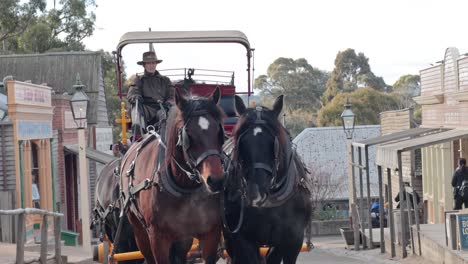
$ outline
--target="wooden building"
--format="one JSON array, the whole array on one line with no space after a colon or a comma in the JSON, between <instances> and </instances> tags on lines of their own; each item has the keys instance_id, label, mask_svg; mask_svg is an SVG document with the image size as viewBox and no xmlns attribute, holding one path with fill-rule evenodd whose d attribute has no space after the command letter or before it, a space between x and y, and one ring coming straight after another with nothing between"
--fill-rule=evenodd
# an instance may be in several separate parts
<instances>
[{"instance_id":1,"label":"wooden building","mask_svg":"<svg viewBox=\"0 0 468 264\"><path fill-rule=\"evenodd\" d=\"M53 111L51 101L51 87L9 80L6 84L8 95L8 119L0 123L1 128L2 156L2 172L3 184L1 188L2 193L12 201L16 201L15 205L10 205L10 208L18 207L25 208L39 208L51 211L55 210L55 180L51 165L53 158L52 147L53 136L52 123ZM26 226L28 240L32 240L33 234L33 224L42 220L36 216L28 215Z\"/></svg>"},{"instance_id":2,"label":"wooden building","mask_svg":"<svg viewBox=\"0 0 468 264\"><path fill-rule=\"evenodd\" d=\"M7 190L16 190L20 184L18 180L15 165L19 157L12 155L14 149L19 148L34 153L37 148L39 162L48 163L42 160L46 153L40 152L43 144L47 144L49 167L42 170L50 170L54 188L46 191L52 196L43 207L42 200L39 207L50 210L56 209L65 214L64 229L79 232L81 228L79 221L79 194L77 190L79 182L78 171L77 137L76 128L70 109L69 100L74 91L73 86L76 82L77 73L85 87L85 91L90 99L88 111L88 125L86 133L90 188L90 200L93 206L95 181L99 171L99 167L113 159L109 146L113 141L112 136L112 130L109 124L101 63L101 54L97 52L60 52L55 53L0 56L0 78L11 75L15 80L28 81L37 84L45 84L36 87L49 87L50 112L47 116L50 123L50 132L44 140L49 143L39 142L16 144L14 138L14 107L8 104L8 117L0 122L0 191ZM11 208L30 207L26 202L30 200L31 192L27 190L23 193L19 191L12 201ZM23 116L26 120L37 121L45 115L34 115L29 117ZM8 100L15 99L10 94L10 88L7 86ZM34 154L30 159L34 161ZM23 159L29 159L26 155Z\"/></svg>"},{"instance_id":3,"label":"wooden building","mask_svg":"<svg viewBox=\"0 0 468 264\"><path fill-rule=\"evenodd\" d=\"M459 54L458 48L447 48L442 63L426 69L421 70L421 97L415 97L415 101L422 105L422 125L426 127L441 127L449 129L468 129L468 57ZM432 223L441 223L445 222L444 210L452 210L454 204L451 180L459 157L468 157L468 141L463 135L459 138L442 143L428 146L422 149L424 183L423 188L424 202L427 209L427 222Z\"/></svg>"},{"instance_id":4,"label":"wooden building","mask_svg":"<svg viewBox=\"0 0 468 264\"><path fill-rule=\"evenodd\" d=\"M400 110L388 111L380 113L381 131L381 136L408 130L417 127L413 117L413 109L404 109ZM422 193L422 175L421 154L421 150L415 150L402 153L403 181L409 183L420 196ZM395 198L400 191L397 172L393 170L391 183L392 185L391 190L393 192L385 197L385 201ZM386 195L388 192L388 180L384 178L384 191ZM396 208L397 202L392 205Z\"/></svg>"}]
</instances>

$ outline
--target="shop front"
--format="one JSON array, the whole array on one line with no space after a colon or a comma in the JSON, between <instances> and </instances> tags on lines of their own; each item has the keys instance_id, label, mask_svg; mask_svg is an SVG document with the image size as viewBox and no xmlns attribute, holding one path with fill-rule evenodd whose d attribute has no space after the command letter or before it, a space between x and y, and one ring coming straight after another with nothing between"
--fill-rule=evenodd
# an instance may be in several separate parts
<instances>
[{"instance_id":1,"label":"shop front","mask_svg":"<svg viewBox=\"0 0 468 264\"><path fill-rule=\"evenodd\" d=\"M11 80L6 82L8 103L8 115L11 122L12 130L6 130L11 131L13 142L10 143L13 147L15 174L14 189L16 194L14 207L19 208L38 208L50 211L55 211L55 185L54 176L52 172L52 155L51 146L53 138L52 122L53 114L53 109L51 103L51 88L46 86L39 85ZM33 228L37 226L41 221L40 216L32 216L28 216L26 225L27 231L27 238L32 239Z\"/></svg>"}]
</instances>

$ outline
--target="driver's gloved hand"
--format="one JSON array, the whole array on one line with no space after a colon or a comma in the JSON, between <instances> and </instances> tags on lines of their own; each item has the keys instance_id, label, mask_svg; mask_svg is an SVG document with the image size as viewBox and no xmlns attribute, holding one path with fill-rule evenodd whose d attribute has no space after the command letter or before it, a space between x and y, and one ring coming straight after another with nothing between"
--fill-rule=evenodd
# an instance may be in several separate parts
<instances>
[{"instance_id":1,"label":"driver's gloved hand","mask_svg":"<svg viewBox=\"0 0 468 264\"><path fill-rule=\"evenodd\" d=\"M139 104L140 103L144 102L143 101L143 99L141 95L137 95L133 96L129 98L128 99L128 100L130 104L135 104L138 99Z\"/></svg>"}]
</instances>

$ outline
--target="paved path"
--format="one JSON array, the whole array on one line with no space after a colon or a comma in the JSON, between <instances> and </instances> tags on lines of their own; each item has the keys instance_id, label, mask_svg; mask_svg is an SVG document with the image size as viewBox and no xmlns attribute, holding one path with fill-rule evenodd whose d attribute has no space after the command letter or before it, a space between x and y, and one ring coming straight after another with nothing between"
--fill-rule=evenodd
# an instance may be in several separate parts
<instances>
[{"instance_id":1,"label":"paved path","mask_svg":"<svg viewBox=\"0 0 468 264\"><path fill-rule=\"evenodd\" d=\"M345 245L341 236L325 236L321 237L314 237L313 240L315 247L311 252L307 252L301 253L296 264L340 264L347 263L354 264L361 263L384 264L432 264L419 257L410 257L404 260L396 259L391 259L388 254L381 254L379 248L371 250L356 251L345 249ZM86 257L81 248L77 247L62 247L62 255L69 255L69 263L83 264L92 263L90 256ZM16 251L16 245L0 243L0 263L14 263ZM25 259L38 258L39 254L38 251L30 248L25 254ZM53 254L52 249L49 253L52 258ZM217 262L223 264L226 262L221 260Z\"/></svg>"},{"instance_id":2,"label":"paved path","mask_svg":"<svg viewBox=\"0 0 468 264\"><path fill-rule=\"evenodd\" d=\"M314 237L313 241L315 248L310 252L300 253L297 264L342 264L346 263L355 264L361 263L384 264L432 264L418 257L410 257L404 260L396 259L390 259L390 256L386 254L381 254L379 248L355 252L354 250L349 250L345 248L345 244L341 236L324 236L320 237ZM218 263L226 263L223 261L218 261Z\"/></svg>"},{"instance_id":3,"label":"paved path","mask_svg":"<svg viewBox=\"0 0 468 264\"><path fill-rule=\"evenodd\" d=\"M93 263L91 255L84 252L81 247L62 246L62 255L68 256L68 263L81 264L89 264ZM9 263L14 264L16 259L16 244L4 243L0 243L0 263L5 264ZM40 254L40 245L27 245L25 252L25 259L24 257L26 263L39 260ZM52 258L54 255L54 250L53 246L49 246L48 251L48 258Z\"/></svg>"}]
</instances>

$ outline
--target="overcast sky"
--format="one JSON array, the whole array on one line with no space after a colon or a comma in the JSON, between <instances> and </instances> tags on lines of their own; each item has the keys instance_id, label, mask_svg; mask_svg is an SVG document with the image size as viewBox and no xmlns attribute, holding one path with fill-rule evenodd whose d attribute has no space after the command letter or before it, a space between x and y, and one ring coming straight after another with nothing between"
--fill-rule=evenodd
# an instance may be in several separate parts
<instances>
[{"instance_id":1,"label":"overcast sky","mask_svg":"<svg viewBox=\"0 0 468 264\"><path fill-rule=\"evenodd\" d=\"M93 36L84 40L87 48L93 50L103 49L107 51L114 50L121 36L128 31L142 31L151 27L153 31L186 30L241 30L246 34L255 50L255 76L266 73L268 67L277 57L305 58L312 66L323 70L332 71L334 66L334 60L338 52L347 48L352 48L359 52L363 52L369 59L372 71L378 76L382 76L387 84L391 85L403 74L419 74L419 70L427 67L432 63L442 59L446 48L452 46L457 47L461 53L468 52L468 40L467 19L468 1L371 0L367 1L331 0L298 1L294 0L282 1L207 0L187 1L116 0L110 1L96 0L98 6L95 11L97 16L96 30ZM236 83L242 90L245 86L245 69L246 65L245 52L241 45L211 45L207 46L158 45L156 49L157 55L165 61L157 68L191 67L212 69L235 70L239 79ZM130 74L141 71L141 67L136 65L147 45L124 48L124 59L127 64L127 70Z\"/></svg>"}]
</instances>

